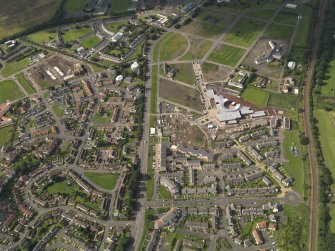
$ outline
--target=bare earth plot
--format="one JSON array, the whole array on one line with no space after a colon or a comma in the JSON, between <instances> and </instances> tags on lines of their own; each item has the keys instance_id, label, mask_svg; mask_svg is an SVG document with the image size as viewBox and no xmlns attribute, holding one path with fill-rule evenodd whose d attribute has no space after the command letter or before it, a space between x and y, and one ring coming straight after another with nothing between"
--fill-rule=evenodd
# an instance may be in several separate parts
<instances>
[{"instance_id":1,"label":"bare earth plot","mask_svg":"<svg viewBox=\"0 0 335 251\"><path fill-rule=\"evenodd\" d=\"M200 94L198 90L181 85L173 81L172 81L165 79L160 79L159 90L159 96L163 98L179 104L185 106L195 109L200 111L202 106L201 105Z\"/></svg>"},{"instance_id":2,"label":"bare earth plot","mask_svg":"<svg viewBox=\"0 0 335 251\"><path fill-rule=\"evenodd\" d=\"M51 19L57 10L62 0L13 0L9 1L5 0L1 0L0 3L1 6L0 11L0 39L28 29L45 22Z\"/></svg>"},{"instance_id":3,"label":"bare earth plot","mask_svg":"<svg viewBox=\"0 0 335 251\"><path fill-rule=\"evenodd\" d=\"M229 68L222 66L205 62L202 65L202 69L204 76L206 82L210 82L221 81L227 78L228 74L232 71Z\"/></svg>"},{"instance_id":4,"label":"bare earth plot","mask_svg":"<svg viewBox=\"0 0 335 251\"><path fill-rule=\"evenodd\" d=\"M253 68L257 70L259 74L268 76L274 78L278 78L280 74L282 66L281 65L278 61L274 61L270 63L257 65L255 63L255 59L259 56L266 52L268 48L268 43L269 39L267 38L263 38L259 39L255 46L250 52L247 56L242 63L243 64ZM274 41L279 45L283 45L286 50L288 45L286 42L277 40L272 40ZM285 52L284 55L286 54Z\"/></svg>"}]
</instances>

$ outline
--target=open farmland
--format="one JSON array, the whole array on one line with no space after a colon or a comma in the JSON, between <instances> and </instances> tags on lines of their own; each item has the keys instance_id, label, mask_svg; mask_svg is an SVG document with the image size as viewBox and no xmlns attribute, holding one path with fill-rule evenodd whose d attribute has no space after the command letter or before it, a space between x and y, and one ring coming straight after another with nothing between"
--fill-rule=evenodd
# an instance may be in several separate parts
<instances>
[{"instance_id":1,"label":"open farmland","mask_svg":"<svg viewBox=\"0 0 335 251\"><path fill-rule=\"evenodd\" d=\"M241 59L245 52L245 50L243 49L238 48L226 45L222 45L218 47L210 54L208 60L218 63L234 67L239 61Z\"/></svg>"},{"instance_id":2,"label":"open farmland","mask_svg":"<svg viewBox=\"0 0 335 251\"><path fill-rule=\"evenodd\" d=\"M267 106L268 101L269 97L269 93L260 89L254 87L248 86L243 92L241 98L242 96L242 99L247 101L251 103L260 108L263 108Z\"/></svg>"},{"instance_id":3,"label":"open farmland","mask_svg":"<svg viewBox=\"0 0 335 251\"><path fill-rule=\"evenodd\" d=\"M57 10L62 0L28 0L30 1L22 0L12 0L10 1L1 1L0 16L0 39L21 32L25 30L44 23L48 21L53 17Z\"/></svg>"},{"instance_id":4,"label":"open farmland","mask_svg":"<svg viewBox=\"0 0 335 251\"><path fill-rule=\"evenodd\" d=\"M249 46L253 43L264 27L266 23L247 18L241 18L238 22L227 34L225 38L225 41L243 46Z\"/></svg>"},{"instance_id":5,"label":"open farmland","mask_svg":"<svg viewBox=\"0 0 335 251\"><path fill-rule=\"evenodd\" d=\"M17 84L12 80L5 80L1 82L0 83L0 103L3 103L7 101L8 100L15 100L24 97L24 95Z\"/></svg>"},{"instance_id":6,"label":"open farmland","mask_svg":"<svg viewBox=\"0 0 335 251\"><path fill-rule=\"evenodd\" d=\"M159 90L159 95L163 98L179 104L185 106L189 107L196 110L201 110L201 104L200 95L199 91L193 88L187 87L185 86L169 80L164 79L160 79Z\"/></svg>"}]
</instances>

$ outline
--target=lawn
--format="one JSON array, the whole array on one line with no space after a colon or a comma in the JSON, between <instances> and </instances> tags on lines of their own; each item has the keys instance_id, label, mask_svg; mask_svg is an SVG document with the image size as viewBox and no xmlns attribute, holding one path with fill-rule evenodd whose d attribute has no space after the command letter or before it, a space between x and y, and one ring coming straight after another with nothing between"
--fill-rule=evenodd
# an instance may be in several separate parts
<instances>
[{"instance_id":1,"label":"lawn","mask_svg":"<svg viewBox=\"0 0 335 251\"><path fill-rule=\"evenodd\" d=\"M172 60L182 55L185 51L187 47L187 39L182 35L178 34L174 34L163 42L160 46L159 51L159 57L160 61L167 61Z\"/></svg>"},{"instance_id":2,"label":"lawn","mask_svg":"<svg viewBox=\"0 0 335 251\"><path fill-rule=\"evenodd\" d=\"M291 94L285 94L271 93L270 96L269 100L268 105L276 107L283 108L291 109L291 108L295 109L297 108L297 104L299 100L299 96Z\"/></svg>"},{"instance_id":3,"label":"lawn","mask_svg":"<svg viewBox=\"0 0 335 251\"><path fill-rule=\"evenodd\" d=\"M335 53L334 55L334 59L330 62L328 66L328 70L325 77L324 83L321 87L321 94L325 96L335 96Z\"/></svg>"},{"instance_id":4,"label":"lawn","mask_svg":"<svg viewBox=\"0 0 335 251\"><path fill-rule=\"evenodd\" d=\"M111 0L111 13L114 14L120 14L126 12L131 6L131 0Z\"/></svg>"},{"instance_id":5,"label":"lawn","mask_svg":"<svg viewBox=\"0 0 335 251\"><path fill-rule=\"evenodd\" d=\"M166 200L170 200L171 199L171 195L170 191L166 188L162 186L159 186L159 194L161 198L162 199Z\"/></svg>"},{"instance_id":6,"label":"lawn","mask_svg":"<svg viewBox=\"0 0 335 251\"><path fill-rule=\"evenodd\" d=\"M301 15L302 13L303 18L300 22L299 26L296 33L294 45L297 46L305 47L307 44L309 38L309 34L310 34L312 22L311 22L313 17L312 14L313 14L313 10L312 7L308 6L303 6Z\"/></svg>"},{"instance_id":7,"label":"lawn","mask_svg":"<svg viewBox=\"0 0 335 251\"><path fill-rule=\"evenodd\" d=\"M298 15L296 10L292 10L284 9L279 12L274 21L278 22L283 24L294 25L297 23L298 19Z\"/></svg>"},{"instance_id":8,"label":"lawn","mask_svg":"<svg viewBox=\"0 0 335 251\"><path fill-rule=\"evenodd\" d=\"M175 80L180 81L187 84L191 85L195 85L196 83L195 75L193 69L193 67L191 63L182 63L180 64L174 64L173 66L176 70L177 71L175 76L174 79Z\"/></svg>"},{"instance_id":9,"label":"lawn","mask_svg":"<svg viewBox=\"0 0 335 251\"><path fill-rule=\"evenodd\" d=\"M170 32L166 33L162 36L159 39L157 43L156 41L156 43L153 50L153 62L157 62L159 59L159 53L161 45L166 41L164 40L166 40L172 36L173 36L174 33Z\"/></svg>"},{"instance_id":10,"label":"lawn","mask_svg":"<svg viewBox=\"0 0 335 251\"><path fill-rule=\"evenodd\" d=\"M304 196L304 182L305 184L304 177L305 177L304 172L304 168L302 159L301 154L302 156L302 148L300 144L299 135L299 134L298 130L293 130L289 131L285 131L284 133L285 137L284 146L284 158L289 162L284 164L284 167L288 174L293 178L294 178L293 188L300 194L303 199ZM298 150L298 155L296 156L292 154L291 150L291 146L295 146Z\"/></svg>"},{"instance_id":11,"label":"lawn","mask_svg":"<svg viewBox=\"0 0 335 251\"><path fill-rule=\"evenodd\" d=\"M276 9L273 9L269 8L271 9L252 10L247 12L246 15L246 16L268 20L272 18L276 11Z\"/></svg>"},{"instance_id":12,"label":"lawn","mask_svg":"<svg viewBox=\"0 0 335 251\"><path fill-rule=\"evenodd\" d=\"M208 60L218 63L230 66L235 67L236 65L245 53L245 50L243 49L238 48L226 45L222 45L218 47L209 55Z\"/></svg>"},{"instance_id":13,"label":"lawn","mask_svg":"<svg viewBox=\"0 0 335 251\"><path fill-rule=\"evenodd\" d=\"M150 110L151 113L156 113L157 111L157 101L158 83L158 66L156 65L155 64L152 68L152 78L151 93Z\"/></svg>"},{"instance_id":14,"label":"lawn","mask_svg":"<svg viewBox=\"0 0 335 251\"><path fill-rule=\"evenodd\" d=\"M16 77L21 86L23 87L28 94L32 94L36 92L35 91L34 89L30 84L25 77L23 73L19 73L21 74L16 75Z\"/></svg>"},{"instance_id":15,"label":"lawn","mask_svg":"<svg viewBox=\"0 0 335 251\"><path fill-rule=\"evenodd\" d=\"M262 108L266 107L268 102L269 96L270 96L268 92L265 91L258 88L252 87L253 86L249 86L243 91L242 96L242 98L247 101L253 104L258 107Z\"/></svg>"},{"instance_id":16,"label":"lawn","mask_svg":"<svg viewBox=\"0 0 335 251\"><path fill-rule=\"evenodd\" d=\"M265 23L263 22L250 19L246 18L241 18L237 24L228 32L225 38L225 41L243 46L250 46L256 39L265 25Z\"/></svg>"},{"instance_id":17,"label":"lawn","mask_svg":"<svg viewBox=\"0 0 335 251\"><path fill-rule=\"evenodd\" d=\"M55 32L50 32L46 30L42 30L44 31L41 31L31 34L27 36L28 40L29 40L35 43L39 44L43 44L44 42L48 42L54 40L56 40L57 36L57 33Z\"/></svg>"},{"instance_id":18,"label":"lawn","mask_svg":"<svg viewBox=\"0 0 335 251\"><path fill-rule=\"evenodd\" d=\"M148 162L147 166L146 185L146 197L148 201L151 201L154 193L154 178L153 159L153 146L151 143L148 148Z\"/></svg>"},{"instance_id":19,"label":"lawn","mask_svg":"<svg viewBox=\"0 0 335 251\"><path fill-rule=\"evenodd\" d=\"M14 126L10 125L5 127L0 128L0 147L4 146L5 145L10 142L11 139L14 132Z\"/></svg>"},{"instance_id":20,"label":"lawn","mask_svg":"<svg viewBox=\"0 0 335 251\"><path fill-rule=\"evenodd\" d=\"M293 31L294 33L294 28L290 26L282 25L274 23L272 23L267 29L263 35L272 39L276 39L283 40L288 42L292 39Z\"/></svg>"},{"instance_id":21,"label":"lawn","mask_svg":"<svg viewBox=\"0 0 335 251\"><path fill-rule=\"evenodd\" d=\"M189 50L181 59L182 60L187 60L202 59L213 44L214 43L208 40L192 39L191 42L191 46Z\"/></svg>"},{"instance_id":22,"label":"lawn","mask_svg":"<svg viewBox=\"0 0 335 251\"><path fill-rule=\"evenodd\" d=\"M89 0L66 0L63 6L63 9L65 13L74 13L80 11L84 9L88 1Z\"/></svg>"},{"instance_id":23,"label":"lawn","mask_svg":"<svg viewBox=\"0 0 335 251\"><path fill-rule=\"evenodd\" d=\"M47 189L48 193L54 195L54 194L63 193L68 195L72 195L78 190L76 189L72 186L68 185L66 181L64 180L65 181L57 182L56 182L48 186Z\"/></svg>"},{"instance_id":24,"label":"lawn","mask_svg":"<svg viewBox=\"0 0 335 251\"><path fill-rule=\"evenodd\" d=\"M322 110L314 110L315 117L318 121L317 125L320 133L319 137L321 144L321 148L322 152L325 162L326 167L330 170L334 180L335 178L335 164L334 166L335 161L334 146L335 139L333 119L335 118L335 112L329 112ZM330 209L330 214L332 218L330 222L330 228L332 233L335 233L335 208L333 204L331 204ZM332 193L335 194L335 183L332 186Z\"/></svg>"},{"instance_id":25,"label":"lawn","mask_svg":"<svg viewBox=\"0 0 335 251\"><path fill-rule=\"evenodd\" d=\"M9 63L8 62L2 70L2 74L5 78L6 77L10 76L22 70L30 64L31 62L29 58L30 57L26 57L18 61L13 61Z\"/></svg>"},{"instance_id":26,"label":"lawn","mask_svg":"<svg viewBox=\"0 0 335 251\"><path fill-rule=\"evenodd\" d=\"M115 33L116 33L123 27L128 25L128 21L121 21L117 22L113 22L108 25L107 28L111 31Z\"/></svg>"},{"instance_id":27,"label":"lawn","mask_svg":"<svg viewBox=\"0 0 335 251\"><path fill-rule=\"evenodd\" d=\"M65 111L60 104L53 104L52 107L53 110L60 119L65 113Z\"/></svg>"},{"instance_id":28,"label":"lawn","mask_svg":"<svg viewBox=\"0 0 335 251\"><path fill-rule=\"evenodd\" d=\"M101 42L101 39L99 37L95 36L92 36L82 41L81 42L81 43L85 48L90 49L94 47Z\"/></svg>"},{"instance_id":29,"label":"lawn","mask_svg":"<svg viewBox=\"0 0 335 251\"><path fill-rule=\"evenodd\" d=\"M94 183L100 187L104 189L108 189L109 190L114 189L115 186L119 175L114 173L106 173L88 172L84 172L84 176L85 176Z\"/></svg>"},{"instance_id":30,"label":"lawn","mask_svg":"<svg viewBox=\"0 0 335 251\"><path fill-rule=\"evenodd\" d=\"M6 1L1 1L0 16L0 39L18 33L35 26L44 23L48 21L53 17L62 1L60 0L16 0Z\"/></svg>"},{"instance_id":31,"label":"lawn","mask_svg":"<svg viewBox=\"0 0 335 251\"><path fill-rule=\"evenodd\" d=\"M93 32L90 27L85 27L83 28L76 28L62 32L62 36L64 43L68 43L66 42L77 40L77 39L86 35L92 32Z\"/></svg>"},{"instance_id":32,"label":"lawn","mask_svg":"<svg viewBox=\"0 0 335 251\"><path fill-rule=\"evenodd\" d=\"M1 82L0 83L0 104L5 102L8 100L14 100L19 99L24 97L24 95L15 82L16 81L10 80L5 80Z\"/></svg>"},{"instance_id":33,"label":"lawn","mask_svg":"<svg viewBox=\"0 0 335 251\"><path fill-rule=\"evenodd\" d=\"M173 102L196 110L201 111L202 107L199 91L193 88L187 87L185 86L169 80L164 79L160 79L159 90L159 95L163 98L169 100Z\"/></svg>"}]
</instances>

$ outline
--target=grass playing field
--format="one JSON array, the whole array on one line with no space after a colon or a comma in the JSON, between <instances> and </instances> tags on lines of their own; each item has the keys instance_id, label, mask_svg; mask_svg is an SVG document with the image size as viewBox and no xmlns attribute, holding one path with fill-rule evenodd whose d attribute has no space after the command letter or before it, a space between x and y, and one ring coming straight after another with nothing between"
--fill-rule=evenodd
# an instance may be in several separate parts
<instances>
[{"instance_id":1,"label":"grass playing field","mask_svg":"<svg viewBox=\"0 0 335 251\"><path fill-rule=\"evenodd\" d=\"M87 27L82 28L76 29L76 28L63 32L62 37L64 41L64 43L66 43L70 41L77 40L77 39L86 35L92 32L91 28Z\"/></svg>"},{"instance_id":2,"label":"grass playing field","mask_svg":"<svg viewBox=\"0 0 335 251\"><path fill-rule=\"evenodd\" d=\"M131 0L111 0L111 13L114 14L119 14L127 11L127 9L131 7Z\"/></svg>"},{"instance_id":3,"label":"grass playing field","mask_svg":"<svg viewBox=\"0 0 335 251\"><path fill-rule=\"evenodd\" d=\"M258 107L262 108L266 107L269 97L269 93L265 91L258 88L252 87L253 86L248 86L243 92L242 94L242 98L247 101L253 104Z\"/></svg>"},{"instance_id":4,"label":"grass playing field","mask_svg":"<svg viewBox=\"0 0 335 251\"><path fill-rule=\"evenodd\" d=\"M210 49L213 43L211 41L207 40L196 39L192 39L191 42L191 46L187 53L180 59L182 60L186 60L201 59L205 56L206 52Z\"/></svg>"},{"instance_id":5,"label":"grass playing field","mask_svg":"<svg viewBox=\"0 0 335 251\"><path fill-rule=\"evenodd\" d=\"M303 162L301 158L301 154L302 150L300 143L298 130L292 130L290 131L285 131L284 152L284 158L289 162L284 164L284 167L288 174L293 178L294 178L293 188L300 194L303 199L304 195L304 169ZM297 156L294 156L291 151L291 146L293 146L297 148L299 152Z\"/></svg>"},{"instance_id":6,"label":"grass playing field","mask_svg":"<svg viewBox=\"0 0 335 251\"><path fill-rule=\"evenodd\" d=\"M209 55L208 60L218 63L234 67L239 61L241 59L245 52L245 50L243 49L238 48L226 45L222 45L218 47Z\"/></svg>"},{"instance_id":7,"label":"grass playing field","mask_svg":"<svg viewBox=\"0 0 335 251\"><path fill-rule=\"evenodd\" d=\"M267 29L263 35L272 39L276 39L283 40L288 42L292 39L293 31L294 33L294 28L291 26L282 25L274 23L272 23Z\"/></svg>"},{"instance_id":8,"label":"grass playing field","mask_svg":"<svg viewBox=\"0 0 335 251\"><path fill-rule=\"evenodd\" d=\"M118 174L110 173L104 173L88 172L84 172L84 176L85 176L100 187L104 189L106 189L110 190L114 188L116 184L118 178Z\"/></svg>"},{"instance_id":9,"label":"grass playing field","mask_svg":"<svg viewBox=\"0 0 335 251\"><path fill-rule=\"evenodd\" d=\"M5 80L1 82L0 83L0 103L3 103L7 101L8 100L15 100L24 97L24 95L19 88L16 83L12 80Z\"/></svg>"},{"instance_id":10,"label":"grass playing field","mask_svg":"<svg viewBox=\"0 0 335 251\"><path fill-rule=\"evenodd\" d=\"M178 34L174 34L162 43L159 49L159 57L160 61L167 61L172 60L182 55L185 51L187 47L187 39L182 35Z\"/></svg>"},{"instance_id":11,"label":"grass playing field","mask_svg":"<svg viewBox=\"0 0 335 251\"><path fill-rule=\"evenodd\" d=\"M63 9L65 13L74 13L83 10L88 2L88 0L66 0L64 4Z\"/></svg>"},{"instance_id":12,"label":"grass playing field","mask_svg":"<svg viewBox=\"0 0 335 251\"><path fill-rule=\"evenodd\" d=\"M335 127L333 121L335 117L335 112L327 112L323 110L315 110L314 113L315 117L318 121L317 125L320 133L319 137L321 144L321 148L322 152L325 162L326 167L331 171L333 179L335 179L335 164L334 166L335 161L334 146L335 138L334 129ZM332 233L335 233L335 208L332 204L330 207L330 214L332 218L330 222L330 229ZM335 184L331 186L333 195L335 192Z\"/></svg>"},{"instance_id":13,"label":"grass playing field","mask_svg":"<svg viewBox=\"0 0 335 251\"><path fill-rule=\"evenodd\" d=\"M0 128L0 147L5 145L10 142L10 140L14 131L14 126L12 125L11 125L4 127Z\"/></svg>"},{"instance_id":14,"label":"grass playing field","mask_svg":"<svg viewBox=\"0 0 335 251\"><path fill-rule=\"evenodd\" d=\"M12 1L1 0L0 3L1 4L0 11L0 39L6 37L33 27L37 25L41 24L49 20L53 17L59 6L62 0L28 0L30 1L22 0L10 0Z\"/></svg>"},{"instance_id":15,"label":"grass playing field","mask_svg":"<svg viewBox=\"0 0 335 251\"><path fill-rule=\"evenodd\" d=\"M82 41L81 42L81 43L85 48L90 49L94 47L101 42L101 39L100 38L96 36L91 36L93 37L90 37Z\"/></svg>"},{"instance_id":16,"label":"grass playing field","mask_svg":"<svg viewBox=\"0 0 335 251\"><path fill-rule=\"evenodd\" d=\"M9 63L8 62L2 70L2 74L5 78L6 77L10 76L22 70L31 63L31 62L29 58L30 57L26 57L18 61L13 61Z\"/></svg>"},{"instance_id":17,"label":"grass playing field","mask_svg":"<svg viewBox=\"0 0 335 251\"><path fill-rule=\"evenodd\" d=\"M23 87L28 94L32 94L36 92L35 91L33 88L26 79L23 74L24 73L19 73L21 74L16 75L16 77L21 86Z\"/></svg>"},{"instance_id":18,"label":"grass playing field","mask_svg":"<svg viewBox=\"0 0 335 251\"><path fill-rule=\"evenodd\" d=\"M291 108L295 109L297 108L297 104L299 100L299 96L298 96L291 94L285 94L271 93L270 96L268 103L268 105L276 107L283 108L291 109Z\"/></svg>"},{"instance_id":19,"label":"grass playing field","mask_svg":"<svg viewBox=\"0 0 335 251\"><path fill-rule=\"evenodd\" d=\"M265 25L265 23L263 22L247 18L241 18L238 22L227 34L225 38L226 41L231 43L236 44L243 46L250 46L254 41L257 37Z\"/></svg>"},{"instance_id":20,"label":"grass playing field","mask_svg":"<svg viewBox=\"0 0 335 251\"><path fill-rule=\"evenodd\" d=\"M40 31L29 35L26 37L31 41L38 44L42 44L49 41L56 40L57 36L56 32L50 32L46 30L42 30L44 31Z\"/></svg>"}]
</instances>

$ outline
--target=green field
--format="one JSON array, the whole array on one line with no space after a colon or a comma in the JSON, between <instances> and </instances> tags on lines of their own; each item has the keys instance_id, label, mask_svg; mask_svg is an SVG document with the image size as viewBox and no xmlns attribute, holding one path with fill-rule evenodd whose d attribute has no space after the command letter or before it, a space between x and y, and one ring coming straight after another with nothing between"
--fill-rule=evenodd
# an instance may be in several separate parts
<instances>
[{"instance_id":1,"label":"green field","mask_svg":"<svg viewBox=\"0 0 335 251\"><path fill-rule=\"evenodd\" d=\"M13 0L9 1L3 0L1 1L0 16L0 39L18 33L35 26L46 22L52 18L56 12L62 0Z\"/></svg>"},{"instance_id":2,"label":"green field","mask_svg":"<svg viewBox=\"0 0 335 251\"><path fill-rule=\"evenodd\" d=\"M116 33L123 27L128 25L128 21L119 21L117 22L113 22L109 24L108 24L107 28L111 31L115 33Z\"/></svg>"},{"instance_id":3,"label":"green field","mask_svg":"<svg viewBox=\"0 0 335 251\"><path fill-rule=\"evenodd\" d=\"M283 40L288 42L292 39L293 31L294 33L294 28L290 26L282 25L274 23L272 23L267 29L263 35L272 39L276 39Z\"/></svg>"},{"instance_id":4,"label":"green field","mask_svg":"<svg viewBox=\"0 0 335 251\"><path fill-rule=\"evenodd\" d=\"M65 13L74 13L80 11L84 9L88 1L89 0L66 0L64 4L63 9Z\"/></svg>"},{"instance_id":5,"label":"green field","mask_svg":"<svg viewBox=\"0 0 335 251\"><path fill-rule=\"evenodd\" d=\"M1 82L0 83L0 104L5 102L8 100L14 100L19 99L24 97L24 95L15 82L16 81L10 80L5 80Z\"/></svg>"},{"instance_id":6,"label":"green field","mask_svg":"<svg viewBox=\"0 0 335 251\"><path fill-rule=\"evenodd\" d=\"M41 31L31 34L27 36L28 40L29 40L35 43L39 44L43 44L44 42L48 42L54 40L56 40L57 36L57 33L55 32L50 32L46 30L42 30L44 31Z\"/></svg>"},{"instance_id":7,"label":"green field","mask_svg":"<svg viewBox=\"0 0 335 251\"><path fill-rule=\"evenodd\" d=\"M109 190L114 189L115 186L119 175L118 174L110 173L106 173L88 172L84 172L84 176L85 176L94 183L100 187L104 189L108 189Z\"/></svg>"},{"instance_id":8,"label":"green field","mask_svg":"<svg viewBox=\"0 0 335 251\"><path fill-rule=\"evenodd\" d=\"M48 193L54 195L54 194L63 193L68 195L72 195L79 190L76 189L72 186L68 185L66 181L64 180L65 181L57 182L56 182L47 187L47 189Z\"/></svg>"},{"instance_id":9,"label":"green field","mask_svg":"<svg viewBox=\"0 0 335 251\"><path fill-rule=\"evenodd\" d=\"M168 200L172 199L171 198L171 194L168 189L162 186L159 186L159 192L158 190L161 199Z\"/></svg>"},{"instance_id":10,"label":"green field","mask_svg":"<svg viewBox=\"0 0 335 251\"><path fill-rule=\"evenodd\" d=\"M328 66L328 70L325 77L324 83L321 87L321 94L325 96L335 96L335 53L333 59Z\"/></svg>"},{"instance_id":11,"label":"green field","mask_svg":"<svg viewBox=\"0 0 335 251\"><path fill-rule=\"evenodd\" d=\"M2 74L5 78L6 77L10 76L22 70L30 64L31 62L29 58L30 57L26 57L18 61L13 61L9 63L8 62L2 70Z\"/></svg>"},{"instance_id":12,"label":"green field","mask_svg":"<svg viewBox=\"0 0 335 251\"><path fill-rule=\"evenodd\" d=\"M153 146L154 145L150 144L148 150L148 162L147 166L146 185L146 197L148 201L151 201L154 193L154 178L153 159Z\"/></svg>"},{"instance_id":13,"label":"green field","mask_svg":"<svg viewBox=\"0 0 335 251\"><path fill-rule=\"evenodd\" d=\"M126 10L131 7L131 0L111 0L111 13L114 14L120 14L128 11Z\"/></svg>"},{"instance_id":14,"label":"green field","mask_svg":"<svg viewBox=\"0 0 335 251\"><path fill-rule=\"evenodd\" d=\"M101 42L101 39L100 38L96 36L91 36L93 37L90 37L82 41L81 42L81 43L85 48L90 49L94 47Z\"/></svg>"},{"instance_id":15,"label":"green field","mask_svg":"<svg viewBox=\"0 0 335 251\"><path fill-rule=\"evenodd\" d=\"M150 108L150 112L152 113L156 113L157 111L157 103L158 85L158 66L156 65L155 64L152 68L152 80L151 91Z\"/></svg>"},{"instance_id":16,"label":"green field","mask_svg":"<svg viewBox=\"0 0 335 251\"><path fill-rule=\"evenodd\" d=\"M323 110L315 110L314 113L315 117L318 121L317 125L319 130L319 137L321 144L321 148L322 152L325 162L326 167L331 171L333 179L335 179L335 161L334 146L335 138L334 129L335 127L333 121L335 117L335 112L327 112ZM330 228L332 233L335 233L335 208L332 204L330 207L330 214L332 218L330 222ZM332 184L332 193L335 194L335 184Z\"/></svg>"},{"instance_id":17,"label":"green field","mask_svg":"<svg viewBox=\"0 0 335 251\"><path fill-rule=\"evenodd\" d=\"M191 46L189 50L181 59L181 60L185 60L202 59L211 47L213 43L211 41L207 40L205 40L193 39L191 42Z\"/></svg>"},{"instance_id":18,"label":"green field","mask_svg":"<svg viewBox=\"0 0 335 251\"><path fill-rule=\"evenodd\" d=\"M77 39L86 35L92 32L91 28L87 27L83 27L85 28L76 28L62 32L62 36L64 43L68 43L66 42L77 40Z\"/></svg>"},{"instance_id":19,"label":"green field","mask_svg":"<svg viewBox=\"0 0 335 251\"><path fill-rule=\"evenodd\" d=\"M284 164L284 167L288 174L293 178L294 178L293 188L300 194L303 199L304 195L304 168L302 158L301 159L302 149L300 143L298 130L293 130L289 131L285 131L284 152L284 158L289 162ZM297 156L294 156L291 151L291 146L293 146L297 148L299 152Z\"/></svg>"},{"instance_id":20,"label":"green field","mask_svg":"<svg viewBox=\"0 0 335 251\"><path fill-rule=\"evenodd\" d=\"M163 42L160 47L159 50L159 60L162 61L167 61L172 60L182 55L185 51L187 47L187 39L182 35L178 34L174 34Z\"/></svg>"},{"instance_id":21,"label":"green field","mask_svg":"<svg viewBox=\"0 0 335 251\"><path fill-rule=\"evenodd\" d=\"M283 108L292 109L290 108L296 109L299 100L299 96L291 94L285 94L271 93L270 96L268 103L268 105L276 107Z\"/></svg>"},{"instance_id":22,"label":"green field","mask_svg":"<svg viewBox=\"0 0 335 251\"><path fill-rule=\"evenodd\" d=\"M156 41L156 43L153 50L153 62L157 62L159 59L159 54L161 45L166 41L164 40L166 40L172 36L173 36L173 34L175 33L170 32L166 33L162 36L159 39L157 43Z\"/></svg>"},{"instance_id":23,"label":"green field","mask_svg":"<svg viewBox=\"0 0 335 251\"><path fill-rule=\"evenodd\" d=\"M5 127L0 128L0 147L4 146L5 145L10 142L10 141L12 137L13 132L14 134L14 126L10 125Z\"/></svg>"},{"instance_id":24,"label":"green field","mask_svg":"<svg viewBox=\"0 0 335 251\"><path fill-rule=\"evenodd\" d=\"M196 81L192 65L191 63L184 63L180 64L176 64L172 65L177 71L175 77L172 79L183 82L190 85L195 85L196 83Z\"/></svg>"},{"instance_id":25,"label":"green field","mask_svg":"<svg viewBox=\"0 0 335 251\"><path fill-rule=\"evenodd\" d=\"M32 94L36 92L35 91L31 85L29 83L26 78L25 78L23 73L19 73L21 74L16 75L16 77L21 86L23 87L28 94Z\"/></svg>"},{"instance_id":26,"label":"green field","mask_svg":"<svg viewBox=\"0 0 335 251\"><path fill-rule=\"evenodd\" d=\"M268 20L272 18L276 11L276 9L275 8L271 9L272 8L268 9L264 9L247 11L246 16L251 17L258 18L266 20Z\"/></svg>"},{"instance_id":27,"label":"green field","mask_svg":"<svg viewBox=\"0 0 335 251\"><path fill-rule=\"evenodd\" d=\"M226 27L221 25L213 24L208 22L196 21L194 20L189 24L185 26L183 26L181 30L184 32L194 34L200 36L202 36L204 38L216 38L224 32Z\"/></svg>"},{"instance_id":28,"label":"green field","mask_svg":"<svg viewBox=\"0 0 335 251\"><path fill-rule=\"evenodd\" d=\"M313 18L312 13L313 15L313 8L309 6L303 6L301 15L302 13L303 18L300 23L296 33L294 45L297 46L305 47L306 46L309 39L309 36L312 24L311 19Z\"/></svg>"},{"instance_id":29,"label":"green field","mask_svg":"<svg viewBox=\"0 0 335 251\"><path fill-rule=\"evenodd\" d=\"M218 63L234 67L239 61L241 59L245 52L245 50L243 49L238 48L226 45L222 45L218 47L209 55L208 60Z\"/></svg>"},{"instance_id":30,"label":"green field","mask_svg":"<svg viewBox=\"0 0 335 251\"><path fill-rule=\"evenodd\" d=\"M255 40L262 30L264 28L265 24L264 22L254 20L246 18L241 18L237 24L228 32L225 38L225 41L243 46L250 46Z\"/></svg>"},{"instance_id":31,"label":"green field","mask_svg":"<svg viewBox=\"0 0 335 251\"><path fill-rule=\"evenodd\" d=\"M291 25L295 25L297 23L298 19L298 15L296 10L292 10L284 9L279 12L274 21L285 24Z\"/></svg>"},{"instance_id":32,"label":"green field","mask_svg":"<svg viewBox=\"0 0 335 251\"><path fill-rule=\"evenodd\" d=\"M263 108L267 106L268 101L269 97L269 93L258 88L252 87L253 86L248 86L243 92L241 97L245 100L253 104L258 107Z\"/></svg>"}]
</instances>

